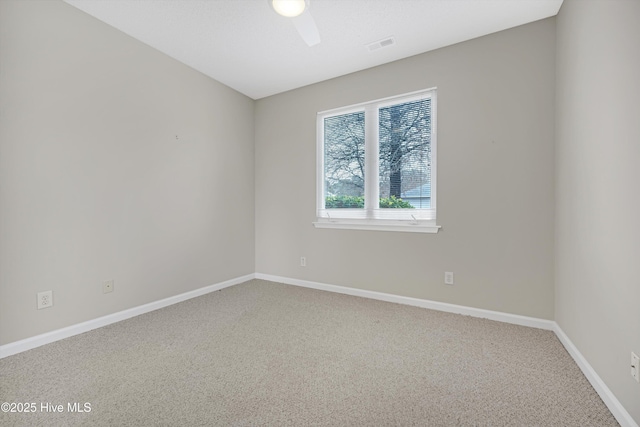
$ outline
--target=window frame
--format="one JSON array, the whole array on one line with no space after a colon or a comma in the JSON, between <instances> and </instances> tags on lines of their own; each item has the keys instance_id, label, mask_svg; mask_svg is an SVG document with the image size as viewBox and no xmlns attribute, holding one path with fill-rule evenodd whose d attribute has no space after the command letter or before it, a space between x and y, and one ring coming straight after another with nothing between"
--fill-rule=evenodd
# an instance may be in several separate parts
<instances>
[{"instance_id":1,"label":"window frame","mask_svg":"<svg viewBox=\"0 0 640 427\"><path fill-rule=\"evenodd\" d=\"M437 89L436 87L318 112L316 120L316 221L312 224L317 228L329 228L363 230L392 231L437 233L441 227L436 224L437 166ZM430 172L431 186L430 209L422 209L374 208L379 200L379 109L399 104L427 99L431 99L431 130L430 141L431 159ZM325 209L324 130L324 122L325 118L349 114L363 111L365 115L365 167L364 178L365 184L364 195L365 205L363 209Z\"/></svg>"}]
</instances>

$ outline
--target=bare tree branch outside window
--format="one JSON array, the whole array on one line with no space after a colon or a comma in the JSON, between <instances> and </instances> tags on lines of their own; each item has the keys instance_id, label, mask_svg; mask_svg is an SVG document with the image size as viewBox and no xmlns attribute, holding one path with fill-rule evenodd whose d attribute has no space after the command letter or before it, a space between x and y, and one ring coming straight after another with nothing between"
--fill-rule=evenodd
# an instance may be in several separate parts
<instances>
[{"instance_id":1,"label":"bare tree branch outside window","mask_svg":"<svg viewBox=\"0 0 640 427\"><path fill-rule=\"evenodd\" d=\"M393 207L413 208L412 204L395 202L411 191L411 196L420 200L420 207L427 207L430 195L431 147L431 98L379 108L379 166L380 208ZM350 198L354 201L338 207L363 207L353 205L364 198L365 122L365 112L357 112L325 118L324 125L325 198L333 200L340 198ZM390 204L387 198L395 201Z\"/></svg>"}]
</instances>

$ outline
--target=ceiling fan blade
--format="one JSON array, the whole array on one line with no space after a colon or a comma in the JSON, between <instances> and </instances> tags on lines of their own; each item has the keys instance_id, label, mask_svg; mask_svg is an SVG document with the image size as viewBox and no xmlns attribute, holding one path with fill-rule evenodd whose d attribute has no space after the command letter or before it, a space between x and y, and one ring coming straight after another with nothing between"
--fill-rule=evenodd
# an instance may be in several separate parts
<instances>
[{"instance_id":1,"label":"ceiling fan blade","mask_svg":"<svg viewBox=\"0 0 640 427\"><path fill-rule=\"evenodd\" d=\"M300 15L292 19L293 22L297 30L301 36L308 46L312 46L316 45L320 43L320 37L319 32L314 19L308 10L306 10Z\"/></svg>"}]
</instances>

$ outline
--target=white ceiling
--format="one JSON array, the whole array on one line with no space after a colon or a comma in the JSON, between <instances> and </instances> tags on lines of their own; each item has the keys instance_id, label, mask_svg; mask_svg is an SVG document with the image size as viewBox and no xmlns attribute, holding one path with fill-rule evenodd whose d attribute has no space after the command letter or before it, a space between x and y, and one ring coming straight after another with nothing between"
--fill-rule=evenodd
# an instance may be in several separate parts
<instances>
[{"instance_id":1,"label":"white ceiling","mask_svg":"<svg viewBox=\"0 0 640 427\"><path fill-rule=\"evenodd\" d=\"M357 71L552 16L558 13L563 0L310 0L310 10L320 32L321 44L311 47L306 45L289 19L277 15L265 0L64 0L70 4L174 58L254 99L260 98ZM370 52L364 45L391 36L395 38L395 45Z\"/></svg>"}]
</instances>

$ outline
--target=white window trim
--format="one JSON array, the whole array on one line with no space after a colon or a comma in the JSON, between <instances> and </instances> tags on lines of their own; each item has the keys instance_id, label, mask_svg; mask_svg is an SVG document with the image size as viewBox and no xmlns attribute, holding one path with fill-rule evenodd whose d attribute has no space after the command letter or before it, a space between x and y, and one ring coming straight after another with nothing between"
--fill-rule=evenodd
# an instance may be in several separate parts
<instances>
[{"instance_id":1,"label":"white window trim","mask_svg":"<svg viewBox=\"0 0 640 427\"><path fill-rule=\"evenodd\" d=\"M316 146L317 150L316 195L317 202L316 221L312 224L317 228L325 228L363 230L437 233L442 226L436 225L437 161L437 104L436 87L405 94L320 112L317 115ZM365 209L324 209L324 117L365 111L365 136L366 140L365 159L365 176L378 176L379 163L377 150L370 149L370 139L378 140L378 112L381 107L422 99L428 95L431 99L431 193L431 208L427 210L399 209L375 209L371 204L379 198L379 185L365 185ZM383 217L388 215L406 215L406 220L396 218L390 219Z\"/></svg>"}]
</instances>

